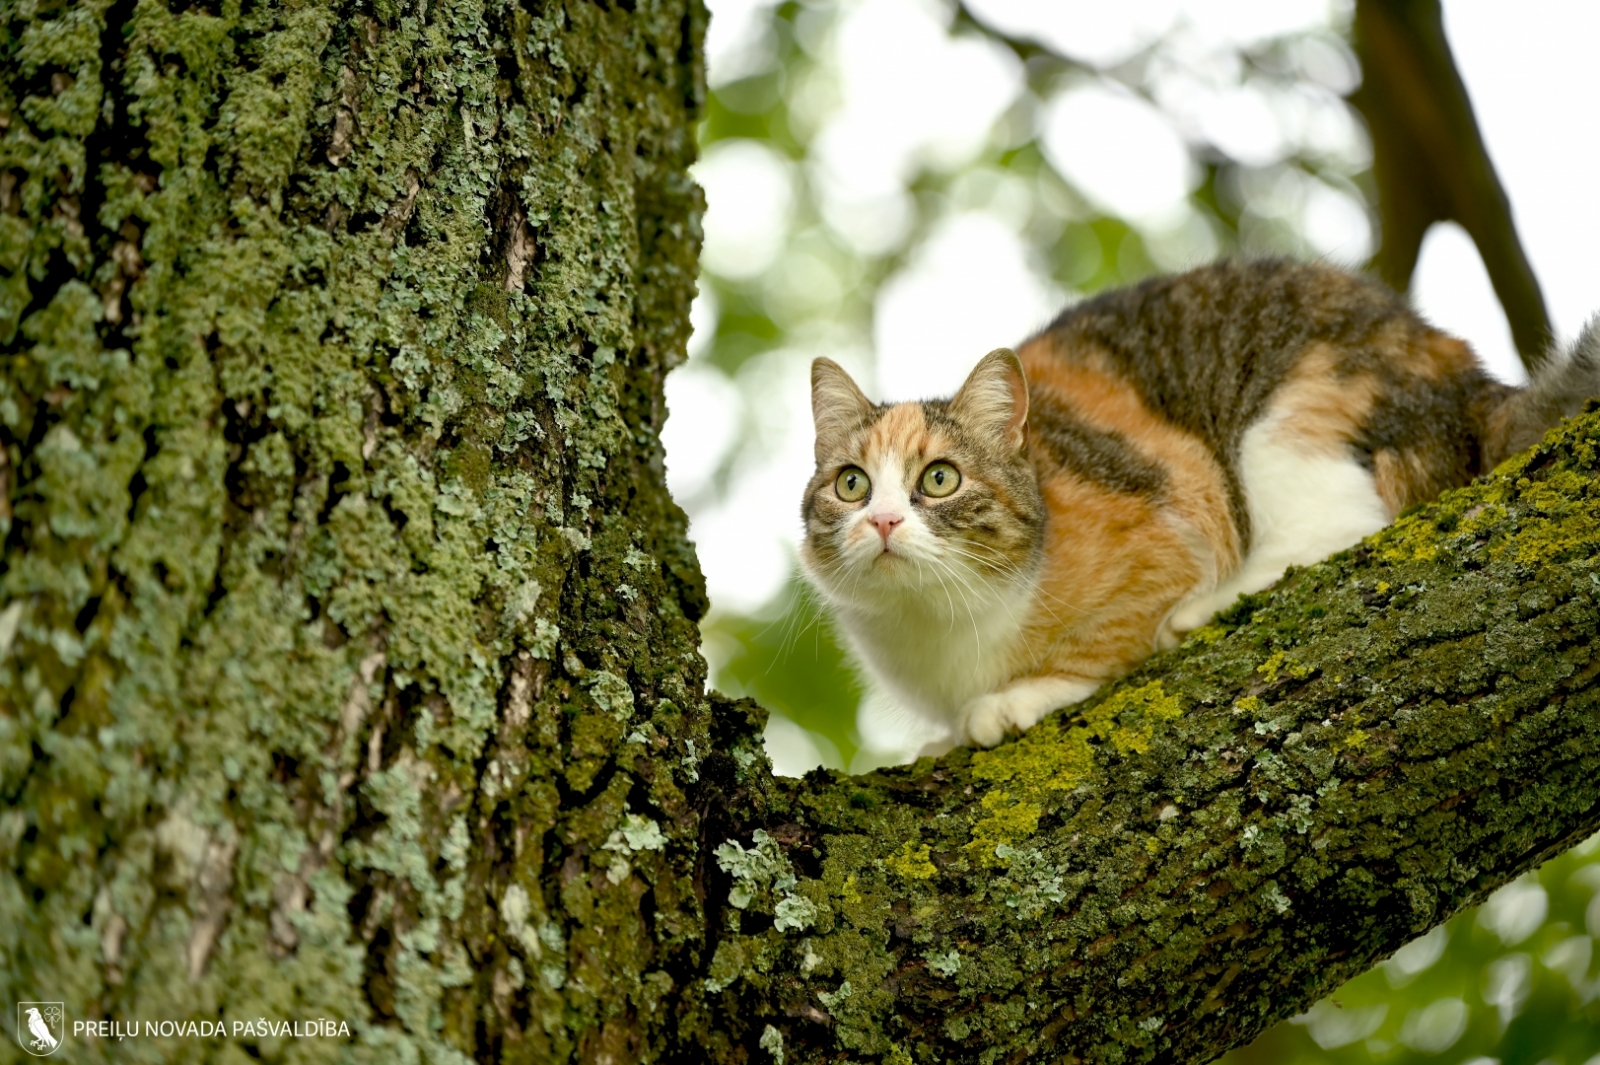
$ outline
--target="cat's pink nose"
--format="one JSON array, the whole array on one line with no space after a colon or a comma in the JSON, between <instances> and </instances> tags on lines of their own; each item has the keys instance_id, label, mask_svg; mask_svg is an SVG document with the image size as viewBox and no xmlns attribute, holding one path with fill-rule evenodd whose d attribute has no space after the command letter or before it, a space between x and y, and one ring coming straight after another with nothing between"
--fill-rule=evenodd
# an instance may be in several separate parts
<instances>
[{"instance_id":1,"label":"cat's pink nose","mask_svg":"<svg viewBox=\"0 0 1600 1065\"><path fill-rule=\"evenodd\" d=\"M876 526L884 545L887 551L889 537L894 528L903 522L903 517L897 514L882 513L873 515L868 519Z\"/></svg>"}]
</instances>

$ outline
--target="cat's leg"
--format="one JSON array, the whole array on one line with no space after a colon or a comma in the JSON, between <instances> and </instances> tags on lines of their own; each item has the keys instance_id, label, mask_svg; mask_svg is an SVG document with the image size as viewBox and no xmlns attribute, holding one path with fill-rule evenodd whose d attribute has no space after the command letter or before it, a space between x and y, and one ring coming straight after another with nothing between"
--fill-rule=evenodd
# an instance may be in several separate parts
<instances>
[{"instance_id":1,"label":"cat's leg","mask_svg":"<svg viewBox=\"0 0 1600 1065\"><path fill-rule=\"evenodd\" d=\"M955 722L924 710L919 711L913 701L904 695L895 695L879 681L869 685L857 711L856 723L860 744L856 758L852 760L852 772L865 771L854 768L858 763L871 766L908 764L922 757L942 755L960 744L961 738Z\"/></svg>"},{"instance_id":2,"label":"cat's leg","mask_svg":"<svg viewBox=\"0 0 1600 1065\"><path fill-rule=\"evenodd\" d=\"M1289 566L1315 563L1381 529L1393 520L1371 473L1346 449L1296 442L1292 420L1275 414L1250 427L1241 440L1239 470L1251 518L1251 545L1239 569L1210 592L1180 604L1169 619L1170 628L1179 633L1199 627L1240 596L1271 586Z\"/></svg>"},{"instance_id":3,"label":"cat's leg","mask_svg":"<svg viewBox=\"0 0 1600 1065\"><path fill-rule=\"evenodd\" d=\"M1019 680L998 691L976 698L969 704L964 717L963 729L972 743L985 748L996 746L1008 733L1025 731L1049 712L1085 699L1101 685L1097 682L1058 676L1042 676Z\"/></svg>"}]
</instances>

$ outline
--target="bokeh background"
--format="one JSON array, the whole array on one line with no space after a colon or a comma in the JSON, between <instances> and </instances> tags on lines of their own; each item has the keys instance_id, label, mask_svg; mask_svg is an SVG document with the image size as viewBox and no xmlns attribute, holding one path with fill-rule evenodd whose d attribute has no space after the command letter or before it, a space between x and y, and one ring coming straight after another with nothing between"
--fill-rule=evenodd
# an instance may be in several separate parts
<instances>
[{"instance_id":1,"label":"bokeh background","mask_svg":"<svg viewBox=\"0 0 1600 1065\"><path fill-rule=\"evenodd\" d=\"M668 379L667 475L688 515L714 607L701 626L716 688L757 698L774 713L767 740L777 771L796 775L818 764L857 772L901 759L915 743L887 709L872 705L796 575L799 492L812 471L808 364L822 353L844 364L876 399L949 395L984 351L1018 342L1079 296L1236 252L1283 253L1361 268L1382 242L1368 130L1346 99L1363 81L1350 41L1351 4L1325 0L711 0L708 112L696 174L707 193L706 236L690 361ZM1600 1065L1600 837L1521 879L1225 1061ZM1588 0L1445 0L1445 30L1558 335L1570 339L1600 303L1600 145L1592 120L1600 101L1600 5ZM1448 222L1428 230L1409 295L1431 320L1471 340L1496 373L1514 383L1525 377L1478 252L1462 228Z\"/></svg>"}]
</instances>

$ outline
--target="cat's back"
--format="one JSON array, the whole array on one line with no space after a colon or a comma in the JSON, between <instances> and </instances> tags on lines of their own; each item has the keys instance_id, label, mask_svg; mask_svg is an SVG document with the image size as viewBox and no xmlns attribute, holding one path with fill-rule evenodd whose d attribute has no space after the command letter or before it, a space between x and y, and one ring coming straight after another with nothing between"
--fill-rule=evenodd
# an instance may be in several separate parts
<instances>
[{"instance_id":1,"label":"cat's back","mask_svg":"<svg viewBox=\"0 0 1600 1065\"><path fill-rule=\"evenodd\" d=\"M1135 422L1154 422L1201 441L1219 465L1236 509L1244 509L1237 462L1244 434L1275 412L1290 423L1280 435L1302 437L1305 448L1342 451L1372 471L1397 508L1482 472L1477 436L1483 410L1507 390L1488 379L1468 345L1431 327L1386 287L1332 267L1277 259L1242 259L1222 262L1108 292L1070 307L1020 350L1032 390L1042 399L1044 419L1085 420L1114 432L1123 424L1133 451L1159 432Z\"/></svg>"}]
</instances>

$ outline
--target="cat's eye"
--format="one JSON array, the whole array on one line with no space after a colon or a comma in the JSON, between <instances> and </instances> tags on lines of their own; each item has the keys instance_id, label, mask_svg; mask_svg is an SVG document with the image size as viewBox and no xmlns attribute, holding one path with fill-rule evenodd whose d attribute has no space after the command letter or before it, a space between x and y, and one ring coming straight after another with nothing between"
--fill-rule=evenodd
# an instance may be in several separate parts
<instances>
[{"instance_id":1,"label":"cat's eye","mask_svg":"<svg viewBox=\"0 0 1600 1065\"><path fill-rule=\"evenodd\" d=\"M856 467L848 467L841 471L835 483L836 495L845 502L856 502L865 498L870 488L870 480L864 471Z\"/></svg>"},{"instance_id":2,"label":"cat's eye","mask_svg":"<svg viewBox=\"0 0 1600 1065\"><path fill-rule=\"evenodd\" d=\"M921 490L924 495L937 498L950 495L960 484L961 476L954 466L945 462L935 462L926 468L921 479Z\"/></svg>"}]
</instances>

